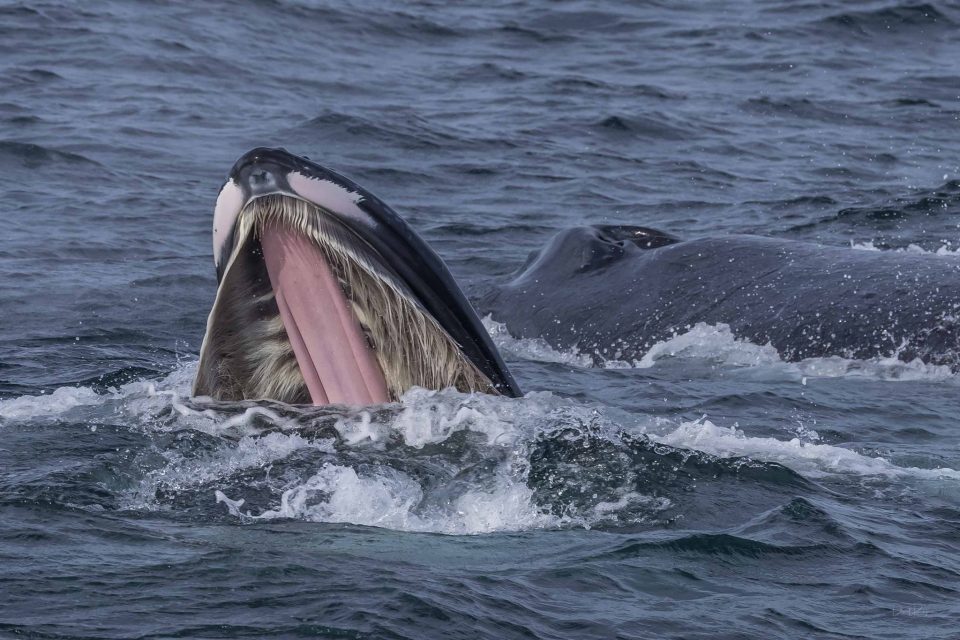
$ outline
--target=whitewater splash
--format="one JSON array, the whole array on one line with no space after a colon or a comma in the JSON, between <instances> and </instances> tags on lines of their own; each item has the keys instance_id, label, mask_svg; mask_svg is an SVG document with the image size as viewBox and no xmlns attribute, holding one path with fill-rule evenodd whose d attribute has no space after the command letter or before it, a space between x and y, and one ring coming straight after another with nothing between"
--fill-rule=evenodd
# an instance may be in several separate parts
<instances>
[{"instance_id":1,"label":"whitewater splash","mask_svg":"<svg viewBox=\"0 0 960 640\"><path fill-rule=\"evenodd\" d=\"M541 339L518 339L510 335L505 325L487 316L483 320L496 345L504 352L519 358L547 362L556 362L584 368L629 369L649 369L666 362L681 359L708 361L715 366L735 368L750 367L764 367L774 377L788 376L804 384L810 378L862 378L887 381L957 381L958 377L948 366L927 364L920 360L904 361L898 358L899 351L888 357L865 359L854 359L837 356L810 358L795 362L785 361L771 344L759 345L735 336L727 324L698 323L664 341L656 343L638 360L601 359L598 365L593 357L576 349L556 350Z\"/></svg>"},{"instance_id":2,"label":"whitewater splash","mask_svg":"<svg viewBox=\"0 0 960 640\"><path fill-rule=\"evenodd\" d=\"M909 477L928 480L960 480L960 471L947 468L928 469L897 466L885 458L866 456L847 448L817 443L819 436L815 431L807 431L805 438L797 437L786 441L770 437L751 437L736 427L720 427L705 419L695 421L685 422L674 429L659 435L650 434L655 441L672 446L693 449L722 458L732 458L743 457L781 464L807 477L826 477L832 474L843 474L862 477L904 478Z\"/></svg>"},{"instance_id":3,"label":"whitewater splash","mask_svg":"<svg viewBox=\"0 0 960 640\"><path fill-rule=\"evenodd\" d=\"M123 508L139 510L194 508L202 514L220 513L243 522L283 519L360 524L407 531L466 534L562 527L624 526L666 518L682 495L665 494L658 475L645 475L635 459L663 459L665 468L678 467L692 456L704 470L703 482L718 474L735 474L743 461L761 465L780 465L805 478L900 481L960 481L960 470L899 466L886 458L820 442L815 432L785 439L753 436L734 426L718 426L706 418L693 421L629 414L540 391L518 399L413 388L395 404L371 408L298 408L269 403L221 403L188 397L195 364L186 364L160 380L133 382L101 394L83 386L0 401L0 428L23 420L73 426L118 418L156 441L155 449L144 454L138 481L127 489L121 501ZM650 363L690 349L702 356L695 338L705 340L710 354L733 352L726 360L784 366L769 348L739 343L720 329L702 328L648 355ZM585 485L590 474L601 477L598 485ZM542 345L525 345L529 352L541 353ZM187 434L171 446L171 437Z\"/></svg>"},{"instance_id":4,"label":"whitewater splash","mask_svg":"<svg viewBox=\"0 0 960 640\"><path fill-rule=\"evenodd\" d=\"M955 257L960 256L960 247L953 247L944 240L938 248L931 250L926 249L914 243L909 244L905 247L897 248L886 248L882 246L878 246L873 240L862 242L856 242L851 240L850 245L851 249L874 252L887 251L898 253L906 253L920 255L925 255L946 256Z\"/></svg>"}]
</instances>

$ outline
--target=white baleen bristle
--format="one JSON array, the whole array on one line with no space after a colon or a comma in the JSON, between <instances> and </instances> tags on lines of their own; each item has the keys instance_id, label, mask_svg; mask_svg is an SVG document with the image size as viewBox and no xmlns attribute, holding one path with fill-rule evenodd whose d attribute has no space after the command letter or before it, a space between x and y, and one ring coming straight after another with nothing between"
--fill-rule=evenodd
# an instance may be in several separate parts
<instances>
[{"instance_id":1,"label":"white baleen bristle","mask_svg":"<svg viewBox=\"0 0 960 640\"><path fill-rule=\"evenodd\" d=\"M246 343L250 346L244 355L251 373L247 386L250 396L257 398L283 399L297 397L305 384L280 316L267 320L263 320L253 323L245 332L249 337Z\"/></svg>"},{"instance_id":2,"label":"white baleen bristle","mask_svg":"<svg viewBox=\"0 0 960 640\"><path fill-rule=\"evenodd\" d=\"M368 339L383 373L391 398L396 399L412 386L434 389L453 387L465 392L497 393L492 384L464 355L453 339L416 301L405 286L380 264L378 256L332 216L314 205L292 197L273 195L254 199L243 209L237 231L245 234L251 227L256 234L273 224L294 230L315 241L331 269L341 283L343 292ZM256 386L281 393L304 383L301 375L291 376L289 342L284 340L282 349L275 338L282 326L279 318L260 329L264 337L263 346L248 355L258 360L256 371L265 378ZM263 397L286 397L264 393Z\"/></svg>"}]
</instances>

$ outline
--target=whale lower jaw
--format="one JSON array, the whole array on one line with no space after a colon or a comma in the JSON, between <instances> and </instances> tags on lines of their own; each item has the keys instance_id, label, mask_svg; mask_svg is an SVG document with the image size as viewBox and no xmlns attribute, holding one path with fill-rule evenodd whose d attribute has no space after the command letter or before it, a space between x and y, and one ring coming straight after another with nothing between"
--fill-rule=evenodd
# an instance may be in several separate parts
<instances>
[{"instance_id":1,"label":"whale lower jaw","mask_svg":"<svg viewBox=\"0 0 960 640\"><path fill-rule=\"evenodd\" d=\"M454 387L462 391L497 392L487 377L463 354L459 346L420 305L376 251L317 205L291 196L276 194L254 198L243 207L236 226L236 240L207 323L194 394L222 400L271 399L294 404L370 404L395 400L412 386L436 389Z\"/></svg>"}]
</instances>

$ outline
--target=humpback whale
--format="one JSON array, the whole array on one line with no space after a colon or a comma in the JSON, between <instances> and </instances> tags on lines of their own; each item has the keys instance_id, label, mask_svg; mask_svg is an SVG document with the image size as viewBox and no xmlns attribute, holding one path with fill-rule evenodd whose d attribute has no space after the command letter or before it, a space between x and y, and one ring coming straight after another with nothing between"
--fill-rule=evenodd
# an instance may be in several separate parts
<instances>
[{"instance_id":1,"label":"humpback whale","mask_svg":"<svg viewBox=\"0 0 960 640\"><path fill-rule=\"evenodd\" d=\"M268 399L294 404L373 404L395 400L410 387L447 388L519 397L519 389L476 314L439 257L390 207L348 178L284 149L256 148L237 160L219 194L214 211L213 248L218 287L206 328L192 393L220 400Z\"/></svg>"},{"instance_id":2,"label":"humpback whale","mask_svg":"<svg viewBox=\"0 0 960 640\"><path fill-rule=\"evenodd\" d=\"M236 161L218 196L214 212L213 253L219 287L207 321L193 393L221 400L272 400L294 404L372 404L393 401L413 386L519 396L520 390L474 310L439 257L390 207L347 177L282 149L256 148ZM744 234L684 240L653 228L626 225L578 226L558 233L505 283L490 289L477 303L518 338L542 338L558 349L575 349L599 360L639 360L653 345L700 323L728 325L736 337L775 347L786 361L837 355L850 358L895 357L960 368L960 258L867 251Z\"/></svg>"},{"instance_id":3,"label":"humpback whale","mask_svg":"<svg viewBox=\"0 0 960 640\"><path fill-rule=\"evenodd\" d=\"M892 356L960 369L960 259L952 257L864 251L785 239L743 235L682 239L657 230L634 225L581 226L557 233L542 250L533 253L510 281L483 294L478 307L506 326L512 336L543 339L558 349L575 349L598 360L640 360L650 347L698 323L727 324L736 337L775 347L785 360L838 356L860 359Z\"/></svg>"}]
</instances>

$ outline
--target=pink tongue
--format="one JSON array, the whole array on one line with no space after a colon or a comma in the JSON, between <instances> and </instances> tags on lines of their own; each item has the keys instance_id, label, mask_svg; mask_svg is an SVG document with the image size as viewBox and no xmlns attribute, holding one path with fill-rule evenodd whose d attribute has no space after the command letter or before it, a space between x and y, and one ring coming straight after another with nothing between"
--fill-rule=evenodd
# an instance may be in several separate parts
<instances>
[{"instance_id":1,"label":"pink tongue","mask_svg":"<svg viewBox=\"0 0 960 640\"><path fill-rule=\"evenodd\" d=\"M284 326L287 332L299 366L314 404L320 405L332 403L357 405L383 403L389 400L382 372L362 333L358 323L334 276L316 245L299 234L282 229L270 228L263 231L261 241L265 262Z\"/></svg>"}]
</instances>

